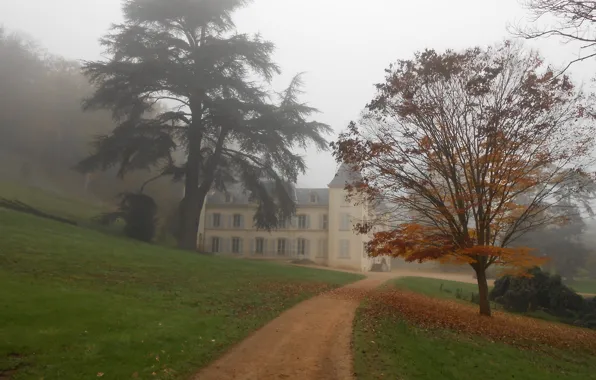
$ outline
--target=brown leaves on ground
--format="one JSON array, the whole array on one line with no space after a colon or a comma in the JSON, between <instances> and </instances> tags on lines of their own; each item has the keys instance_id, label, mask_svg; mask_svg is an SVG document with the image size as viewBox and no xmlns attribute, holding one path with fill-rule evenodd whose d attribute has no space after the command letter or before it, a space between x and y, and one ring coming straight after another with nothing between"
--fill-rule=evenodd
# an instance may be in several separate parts
<instances>
[{"instance_id":1,"label":"brown leaves on ground","mask_svg":"<svg viewBox=\"0 0 596 380\"><path fill-rule=\"evenodd\" d=\"M446 329L473 335L481 336L492 341L496 341L528 349L539 349L545 345L565 349L581 349L596 353L596 331L556 323L552 323L528 317L502 312L494 312L492 318L480 316L476 305L468 305L457 302L437 299L416 293L400 290L384 290L372 294L369 304L366 309L367 317L378 318L389 315L394 315L425 329Z\"/></svg>"},{"instance_id":2,"label":"brown leaves on ground","mask_svg":"<svg viewBox=\"0 0 596 380\"><path fill-rule=\"evenodd\" d=\"M333 286L324 282L302 282L280 281L268 281L256 284L256 291L263 292L281 293L287 297L292 297L304 294L321 294L333 288Z\"/></svg>"},{"instance_id":3,"label":"brown leaves on ground","mask_svg":"<svg viewBox=\"0 0 596 380\"><path fill-rule=\"evenodd\" d=\"M371 295L375 291L373 290L364 288L348 287L336 289L326 293L325 296L335 299L338 299L348 301L353 301L359 303L363 301L367 297Z\"/></svg>"}]
</instances>

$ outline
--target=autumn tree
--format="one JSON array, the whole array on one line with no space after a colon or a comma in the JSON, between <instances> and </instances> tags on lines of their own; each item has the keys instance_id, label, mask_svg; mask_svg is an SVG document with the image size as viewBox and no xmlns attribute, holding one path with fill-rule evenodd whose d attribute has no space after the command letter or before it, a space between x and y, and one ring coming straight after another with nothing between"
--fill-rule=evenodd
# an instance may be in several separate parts
<instances>
[{"instance_id":1,"label":"autumn tree","mask_svg":"<svg viewBox=\"0 0 596 380\"><path fill-rule=\"evenodd\" d=\"M581 0L521 0L522 5L527 9L531 17L531 24L524 26L514 26L511 31L516 35L526 39L551 38L557 38L566 43L575 42L579 44L580 50L579 56L570 62L563 71L569 68L572 64L596 57L596 2Z\"/></svg>"},{"instance_id":2,"label":"autumn tree","mask_svg":"<svg viewBox=\"0 0 596 380\"><path fill-rule=\"evenodd\" d=\"M378 93L368 106L361 120L352 123L333 145L335 158L362 173L362 180L347 186L351 196L369 202L381 204L386 212L357 225L358 232L374 234L367 247L371 256L387 255L402 257L411 262L433 260L471 265L477 276L481 315L490 315L486 270L493 265L502 265L509 271L520 273L541 262L528 248L511 246L515 241L527 232L546 224L565 222L565 215L549 212L563 190L581 193L585 169L591 162L590 154L596 134L587 108L588 98L564 76L556 78L536 52L528 52L520 46L506 42L498 46L440 53L430 49L416 54L413 60L400 60L388 68L385 82L377 85Z\"/></svg>"},{"instance_id":3,"label":"autumn tree","mask_svg":"<svg viewBox=\"0 0 596 380\"><path fill-rule=\"evenodd\" d=\"M294 212L295 205L288 191L288 182L297 182L297 176L305 170L303 158L292 150L297 147L304 148L310 145L324 149L328 146L322 135L330 130L328 126L306 119L317 110L300 102L301 81L298 75L282 94L273 94L262 86L280 71L271 58L275 45L259 37L236 33L232 13L249 2L244 0L125 0L123 4L124 22L114 26L102 41L109 59L84 64L84 72L97 89L94 95L85 102L86 109L110 109L118 125L112 133L97 140L94 154L80 164L80 169L87 172L118 166L121 177L132 170L159 168L163 174L185 182L185 196L180 206L180 247L195 250L199 217L207 193L215 188L223 191L230 182L239 181L259 206L254 218L257 228L272 229ZM148 117L158 104L166 109ZM183 152L182 162L173 158L175 152Z\"/></svg>"}]
</instances>

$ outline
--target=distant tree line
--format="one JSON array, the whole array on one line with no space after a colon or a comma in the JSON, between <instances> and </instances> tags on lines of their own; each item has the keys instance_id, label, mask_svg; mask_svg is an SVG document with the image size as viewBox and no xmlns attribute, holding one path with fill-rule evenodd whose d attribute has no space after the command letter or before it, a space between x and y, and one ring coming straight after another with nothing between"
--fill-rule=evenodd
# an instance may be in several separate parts
<instances>
[{"instance_id":1,"label":"distant tree line","mask_svg":"<svg viewBox=\"0 0 596 380\"><path fill-rule=\"evenodd\" d=\"M115 124L109 112L85 113L81 107L83 100L93 94L93 87L82 73L81 64L52 54L41 47L28 36L0 28L0 181L15 181L72 195L85 196L116 205L120 193L137 190L149 179L156 176L151 170L141 171L125 178L118 178L116 168L107 171L82 174L74 170L76 165L89 154L92 148L90 143L96 136L106 134L114 128ZM160 205L162 220L172 219L171 210L174 206L174 202L182 196L182 185L173 183L168 179L152 182L145 191L155 198Z\"/></svg>"}]
</instances>

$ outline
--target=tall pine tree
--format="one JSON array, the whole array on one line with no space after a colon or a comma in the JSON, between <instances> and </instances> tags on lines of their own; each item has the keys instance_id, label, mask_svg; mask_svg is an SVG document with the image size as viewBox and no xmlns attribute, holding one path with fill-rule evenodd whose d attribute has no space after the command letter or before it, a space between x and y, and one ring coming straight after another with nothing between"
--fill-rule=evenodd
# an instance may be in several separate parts
<instances>
[{"instance_id":1,"label":"tall pine tree","mask_svg":"<svg viewBox=\"0 0 596 380\"><path fill-rule=\"evenodd\" d=\"M117 25L101 41L110 59L84 63L84 73L96 87L95 94L84 102L85 110L110 109L118 125L111 134L96 139L94 153L78 165L81 171L88 172L118 166L121 177L129 171L159 167L163 174L185 180L185 196L180 205L181 217L179 242L180 248L195 249L199 216L207 193L214 188L225 190L227 184L240 181L259 206L254 218L256 228L273 229L283 219L294 213L295 205L287 184L296 182L299 174L305 171L304 159L292 150L312 145L324 150L328 145L323 135L331 130L328 126L308 119L317 110L297 100L301 90L301 78L297 75L285 91L276 95L276 101L271 100L271 93L259 82L268 83L280 69L270 60L275 45L256 36L236 33L232 13L249 2L243 0L127 0L123 2L124 23ZM172 158L176 152L184 152L185 162L180 164Z\"/></svg>"}]
</instances>

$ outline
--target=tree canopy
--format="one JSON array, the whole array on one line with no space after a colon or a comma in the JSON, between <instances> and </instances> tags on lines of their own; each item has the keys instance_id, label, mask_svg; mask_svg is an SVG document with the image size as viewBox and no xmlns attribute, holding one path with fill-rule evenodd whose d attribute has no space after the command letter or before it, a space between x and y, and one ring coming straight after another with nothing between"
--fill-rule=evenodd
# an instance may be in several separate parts
<instances>
[{"instance_id":1,"label":"tree canopy","mask_svg":"<svg viewBox=\"0 0 596 380\"><path fill-rule=\"evenodd\" d=\"M333 146L337 159L362 172L363 180L347 188L353 196L365 197L369 202L381 202L390 210L382 218L369 220L358 225L359 232L368 233L378 224L386 225L368 244L368 252L373 256L386 254L412 261L436 260L470 264L477 274L481 301L481 314L490 314L485 270L495 263L520 273L540 262L527 247L512 246L513 242L527 232L546 224L565 222L566 217L550 210L565 194L582 192L586 177L584 173L592 162L591 154L596 134L592 120L589 97L574 86L567 76L556 77L536 52L524 50L522 46L506 42L497 46L439 53L431 49L417 54L414 59L399 61L388 69L385 82L378 85L378 93L359 122L352 124Z\"/></svg>"},{"instance_id":2,"label":"tree canopy","mask_svg":"<svg viewBox=\"0 0 596 380\"><path fill-rule=\"evenodd\" d=\"M305 148L312 144L323 150L328 146L323 136L330 130L327 125L307 119L317 110L299 101L302 84L300 75L296 76L285 91L275 95L265 86L280 70L271 58L275 45L257 36L237 33L232 18L233 12L248 2L239 0L179 0L164 2L160 0L128 0L123 2L124 23L116 25L101 41L110 59L84 63L84 72L96 88L95 94L84 102L86 110L110 109L117 126L111 133L96 140L95 153L79 165L80 170L88 172L117 166L122 176L130 171L156 167L166 176L185 181L185 198L181 205L181 247L195 250L199 215L207 193L213 189L224 191L229 183L240 182L259 206L254 219L256 228L271 229L294 212L295 205L287 189L305 169L304 158L294 152L294 148ZM175 152L182 152L183 160L174 159Z\"/></svg>"}]
</instances>

